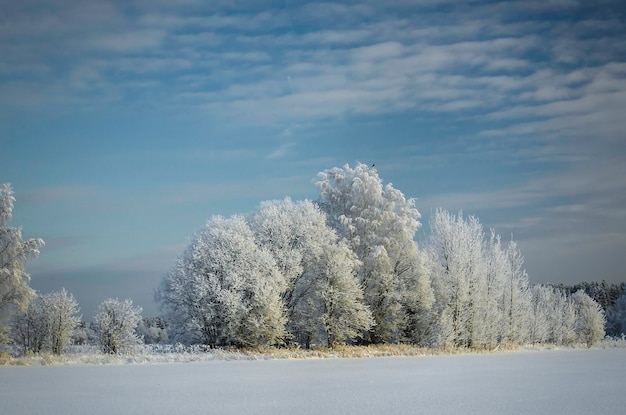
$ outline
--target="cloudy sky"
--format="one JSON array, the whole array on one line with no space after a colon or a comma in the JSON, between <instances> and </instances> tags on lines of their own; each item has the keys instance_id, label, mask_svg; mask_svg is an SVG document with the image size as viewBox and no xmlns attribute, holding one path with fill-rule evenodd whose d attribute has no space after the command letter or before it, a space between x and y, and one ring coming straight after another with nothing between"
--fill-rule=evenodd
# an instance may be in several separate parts
<instances>
[{"instance_id":1,"label":"cloudy sky","mask_svg":"<svg viewBox=\"0 0 626 415\"><path fill-rule=\"evenodd\" d=\"M508 239L512 233L525 256L531 282L625 281L626 259L626 15L622 1L547 0L467 2L428 0L355 1L336 3L261 0L245 2L185 0L82 0L0 0L0 182L11 182L17 197L12 224L22 226L26 237L43 237L47 243L39 258L29 263L33 287L45 293L64 287L77 296L86 320L106 297L131 298L150 315L158 314L151 293L190 237L212 215L250 212L260 201L290 196L294 199L317 198L312 180L319 171L348 163L375 163L381 177L417 201L424 225L417 240L425 240L430 212L437 206L474 215Z\"/></svg>"}]
</instances>

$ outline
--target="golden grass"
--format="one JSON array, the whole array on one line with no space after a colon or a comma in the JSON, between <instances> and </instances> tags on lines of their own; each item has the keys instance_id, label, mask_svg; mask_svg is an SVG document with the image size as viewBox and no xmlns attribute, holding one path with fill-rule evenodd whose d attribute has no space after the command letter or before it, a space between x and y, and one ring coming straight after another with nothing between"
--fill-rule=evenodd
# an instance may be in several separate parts
<instances>
[{"instance_id":1,"label":"golden grass","mask_svg":"<svg viewBox=\"0 0 626 415\"><path fill-rule=\"evenodd\" d=\"M485 348L431 348L423 347L407 344L380 344L376 345L359 346L347 345L337 345L333 347L316 347L311 349L291 348L272 348L235 349L224 353L234 353L252 357L257 356L263 358L290 359L323 358L362 358L403 356L407 357L414 356L422 356L477 353L504 352L522 350L522 346L512 345L501 345L497 348L492 350Z\"/></svg>"},{"instance_id":2,"label":"golden grass","mask_svg":"<svg viewBox=\"0 0 626 415\"><path fill-rule=\"evenodd\" d=\"M6 352L0 352L0 365L27 365L31 366L77 364L136 364L220 360L259 360L282 359L314 359L347 358L410 357L461 354L481 354L511 352L532 349L536 350L557 349L562 348L548 345L524 346L512 344L501 344L494 348L430 348L407 344L379 344L364 346L338 345L331 347L316 347L311 349L276 347L264 347L244 349L216 349L208 351L172 353L143 353L139 351L131 355L115 355L103 354L98 352L74 353L58 356L47 352L35 354L30 353L22 357L14 357ZM626 342L622 342L621 347L626 347Z\"/></svg>"}]
</instances>

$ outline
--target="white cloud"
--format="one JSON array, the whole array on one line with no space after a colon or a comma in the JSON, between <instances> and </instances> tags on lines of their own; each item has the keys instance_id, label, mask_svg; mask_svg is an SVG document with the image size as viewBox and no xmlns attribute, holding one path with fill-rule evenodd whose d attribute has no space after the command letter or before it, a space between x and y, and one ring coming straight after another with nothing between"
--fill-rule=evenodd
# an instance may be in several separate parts
<instances>
[{"instance_id":1,"label":"white cloud","mask_svg":"<svg viewBox=\"0 0 626 415\"><path fill-rule=\"evenodd\" d=\"M134 30L132 31L126 31L119 33L110 33L96 34L95 36L79 41L82 48L89 49L100 49L108 51L124 53L141 51L159 48L167 33L161 30Z\"/></svg>"}]
</instances>

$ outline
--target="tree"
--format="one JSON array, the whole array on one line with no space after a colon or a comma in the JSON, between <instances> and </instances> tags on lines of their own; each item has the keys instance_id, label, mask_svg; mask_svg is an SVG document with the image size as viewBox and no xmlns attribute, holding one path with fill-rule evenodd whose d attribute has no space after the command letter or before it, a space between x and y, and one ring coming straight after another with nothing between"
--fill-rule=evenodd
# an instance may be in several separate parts
<instances>
[{"instance_id":1,"label":"tree","mask_svg":"<svg viewBox=\"0 0 626 415\"><path fill-rule=\"evenodd\" d=\"M374 321L369 309L363 302L363 293L356 281L354 264L358 264L355 254L344 244L328 244L316 264L319 288L313 292L320 297L321 309L321 314L326 342L330 346L360 337L373 326Z\"/></svg>"},{"instance_id":2,"label":"tree","mask_svg":"<svg viewBox=\"0 0 626 415\"><path fill-rule=\"evenodd\" d=\"M132 300L128 299L121 301L117 299L107 299L99 305L97 313L94 319L94 325L100 347L103 352L113 354L127 353L131 351L133 345L140 344L141 340L136 333L136 329L141 318L141 307L132 305Z\"/></svg>"},{"instance_id":3,"label":"tree","mask_svg":"<svg viewBox=\"0 0 626 415\"><path fill-rule=\"evenodd\" d=\"M43 239L34 239L22 240L21 228L8 227L8 223L11 218L15 199L10 184L1 184L0 189L0 343L5 340L4 332L7 318L17 310L25 310L29 302L34 296L34 292L29 286L30 277L25 270L26 260L35 257L39 254L39 250L44 244Z\"/></svg>"},{"instance_id":4,"label":"tree","mask_svg":"<svg viewBox=\"0 0 626 415\"><path fill-rule=\"evenodd\" d=\"M286 282L285 289L281 294L288 315L287 330L302 346L307 347L312 343L322 343L330 345L358 338L374 324L369 309L363 303L363 294L355 276L359 261L346 243L338 238L335 232L326 225L326 216L310 201L293 202L288 198L282 200L261 202L258 211L249 219L258 245L271 252Z\"/></svg>"},{"instance_id":5,"label":"tree","mask_svg":"<svg viewBox=\"0 0 626 415\"><path fill-rule=\"evenodd\" d=\"M617 300L613 309L612 308L611 323L614 335L622 335L626 334L626 293L623 293Z\"/></svg>"},{"instance_id":6,"label":"tree","mask_svg":"<svg viewBox=\"0 0 626 415\"><path fill-rule=\"evenodd\" d=\"M49 341L49 321L46 310L44 298L40 295L32 299L25 310L16 312L13 317L11 336L13 343L21 347L25 355L27 352L38 353L44 350Z\"/></svg>"},{"instance_id":7,"label":"tree","mask_svg":"<svg viewBox=\"0 0 626 415\"><path fill-rule=\"evenodd\" d=\"M167 330L167 325L163 318L157 317L153 317L149 318L144 318L139 322L137 330L138 335L143 338L144 343L148 344L165 343L169 340Z\"/></svg>"},{"instance_id":8,"label":"tree","mask_svg":"<svg viewBox=\"0 0 626 415\"><path fill-rule=\"evenodd\" d=\"M46 350L58 355L62 353L64 347L69 343L80 320L78 316L78 304L72 295L64 289L60 291L36 296L29 304L26 310L22 312L18 311L14 317L12 335L13 341L22 347L25 353L29 351L36 353Z\"/></svg>"},{"instance_id":9,"label":"tree","mask_svg":"<svg viewBox=\"0 0 626 415\"><path fill-rule=\"evenodd\" d=\"M584 343L589 347L603 338L605 333L604 329L605 321L604 313L600 305L587 295L582 289L572 295L572 300L576 309L576 331L580 342Z\"/></svg>"},{"instance_id":10,"label":"tree","mask_svg":"<svg viewBox=\"0 0 626 415\"><path fill-rule=\"evenodd\" d=\"M61 291L51 293L43 296L45 310L48 321L48 326L51 350L54 354L59 355L62 353L64 347L68 344L72 337L74 329L77 327L80 321L78 304L74 297L63 288Z\"/></svg>"},{"instance_id":11,"label":"tree","mask_svg":"<svg viewBox=\"0 0 626 415\"><path fill-rule=\"evenodd\" d=\"M545 307L542 311L547 325L547 337L546 341L558 345L570 345L576 343L576 316L575 307L567 293L561 289L550 286L543 286L539 289L543 291L542 296L545 297Z\"/></svg>"},{"instance_id":12,"label":"tree","mask_svg":"<svg viewBox=\"0 0 626 415\"><path fill-rule=\"evenodd\" d=\"M527 341L529 337L529 329L531 317L532 301L532 297L529 288L528 276L523 268L524 259L521 253L518 249L516 241L511 241L508 246L506 252L506 264L504 278L504 287L502 299L502 304L504 317L503 324L504 331L503 336L504 341L516 344L521 344Z\"/></svg>"},{"instance_id":13,"label":"tree","mask_svg":"<svg viewBox=\"0 0 626 415\"><path fill-rule=\"evenodd\" d=\"M533 345L547 342L550 335L550 329L549 320L550 316L553 311L553 305L552 303L554 294L552 287L541 285L536 285L531 288L531 319L529 323L529 340Z\"/></svg>"},{"instance_id":14,"label":"tree","mask_svg":"<svg viewBox=\"0 0 626 415\"><path fill-rule=\"evenodd\" d=\"M453 336L449 339L439 339L444 345L451 344L458 347L469 347L476 346L485 340L484 329L489 323L480 318L484 316L483 308L486 304L486 294L488 269L484 260L484 233L481 225L475 217L463 218L462 213L454 215L439 208L431 218L431 233L428 245L428 250L433 266L433 283L437 300L437 313L442 323L451 324L451 328L440 328Z\"/></svg>"},{"instance_id":15,"label":"tree","mask_svg":"<svg viewBox=\"0 0 626 415\"><path fill-rule=\"evenodd\" d=\"M285 334L286 317L280 294L285 291L285 281L270 253L256 245L252 231L243 217L235 216L227 219L216 215L197 233L171 270L164 278L155 295L163 310L176 339L186 343L201 343L213 346L260 346L280 343Z\"/></svg>"},{"instance_id":16,"label":"tree","mask_svg":"<svg viewBox=\"0 0 626 415\"><path fill-rule=\"evenodd\" d=\"M390 184L383 185L375 168L358 163L352 169L348 164L341 168L335 168L319 173L316 185L320 193L319 204L328 217L328 223L345 240L356 254L360 262L357 276L364 289L364 299L374 316L375 324L369 334L369 342L396 342L418 335L423 331L423 317L431 309L433 298L428 272L424 272L423 262L413 238L420 225L420 216L413 199L408 199Z\"/></svg>"},{"instance_id":17,"label":"tree","mask_svg":"<svg viewBox=\"0 0 626 415\"><path fill-rule=\"evenodd\" d=\"M523 267L523 257L513 240L503 250L500 238L493 229L488 240L478 219L472 216L464 218L461 211L455 216L442 209L437 209L431 219L431 233L427 246L431 264L433 283L437 300L434 325L440 333L435 333L433 343L446 346L490 348L502 342L520 344L527 341L531 324L532 300L527 275ZM441 335L447 333L448 337Z\"/></svg>"}]
</instances>

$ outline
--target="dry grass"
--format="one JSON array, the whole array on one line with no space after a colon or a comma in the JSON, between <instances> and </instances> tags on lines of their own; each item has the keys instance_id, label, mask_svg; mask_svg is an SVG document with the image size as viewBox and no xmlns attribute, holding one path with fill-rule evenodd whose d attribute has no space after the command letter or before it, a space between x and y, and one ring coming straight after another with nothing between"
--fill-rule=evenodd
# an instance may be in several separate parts
<instances>
[{"instance_id":1,"label":"dry grass","mask_svg":"<svg viewBox=\"0 0 626 415\"><path fill-rule=\"evenodd\" d=\"M93 348L89 349L69 350L66 354L59 356L48 353L30 354L17 358L6 352L0 352L0 365L28 365L32 366L51 365L91 364L99 365L106 364L138 364L232 360L308 359L400 357L463 354L480 354L510 352L525 350L541 350L571 348L575 347L559 347L552 345L521 346L512 344L501 344L494 348L429 348L406 344L382 344L378 345L360 346L339 345L332 347L316 347L311 349L270 347L243 349L209 349L205 347L174 345L156 347L138 346L132 355L114 355L104 354ZM612 342L605 341L596 346L600 348L618 347L626 348L626 340L620 339Z\"/></svg>"},{"instance_id":2,"label":"dry grass","mask_svg":"<svg viewBox=\"0 0 626 415\"><path fill-rule=\"evenodd\" d=\"M484 349L452 348L429 348L406 344L381 344L377 345L360 346L344 345L339 345L332 347L317 347L310 349L290 348L269 348L247 349L232 351L227 351L226 353L236 353L252 357L283 359L330 358L363 358L405 356L422 356L456 354L503 352L513 351L522 349L522 347L514 345L502 345L494 350Z\"/></svg>"}]
</instances>

